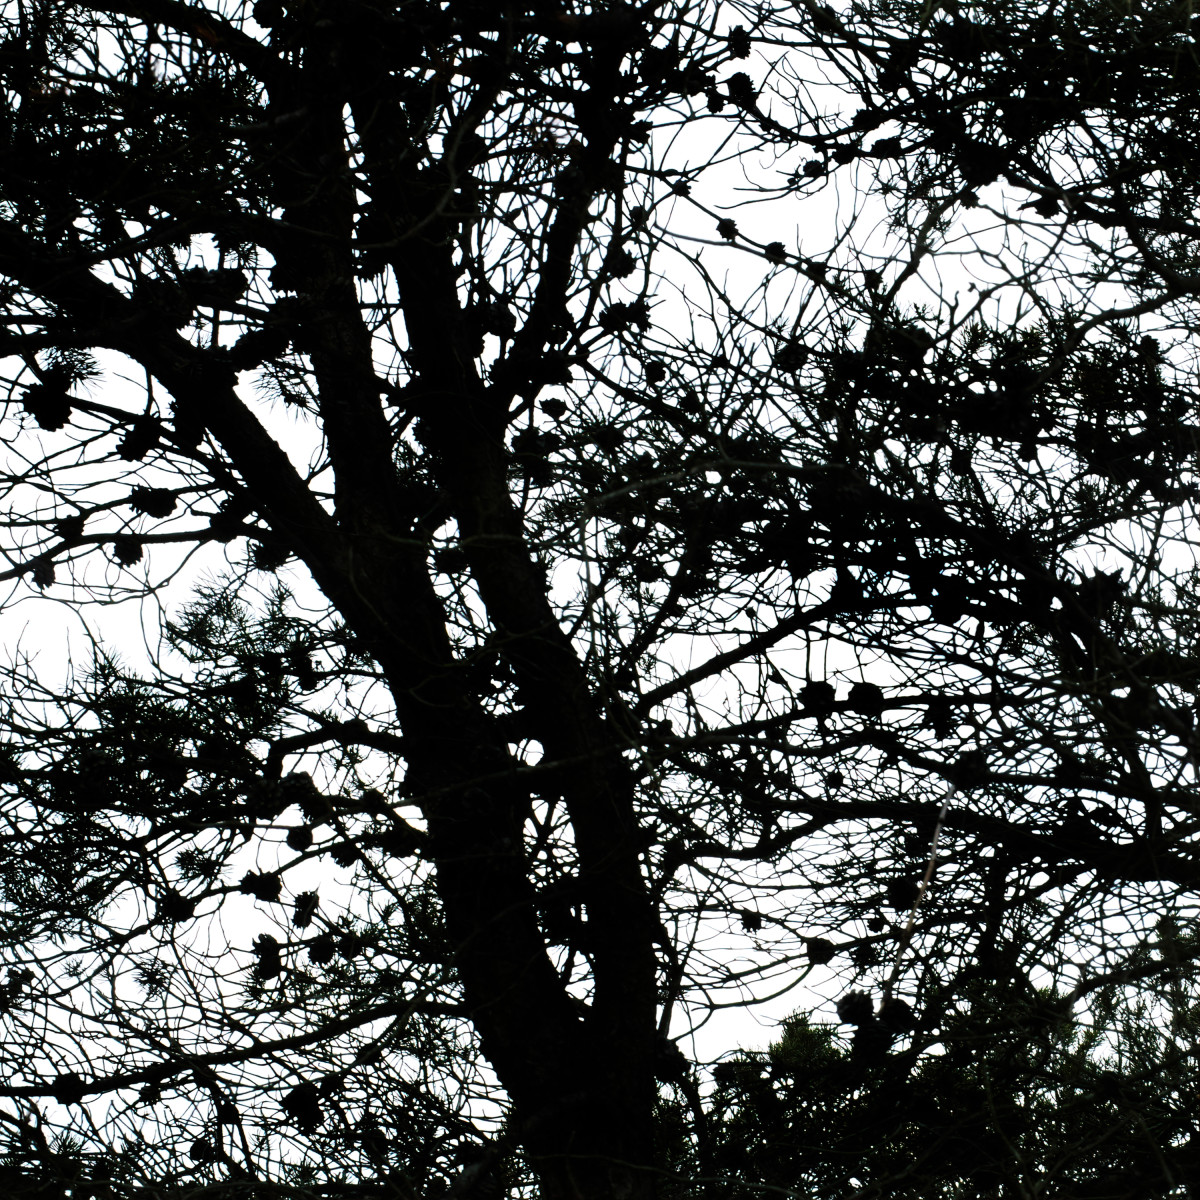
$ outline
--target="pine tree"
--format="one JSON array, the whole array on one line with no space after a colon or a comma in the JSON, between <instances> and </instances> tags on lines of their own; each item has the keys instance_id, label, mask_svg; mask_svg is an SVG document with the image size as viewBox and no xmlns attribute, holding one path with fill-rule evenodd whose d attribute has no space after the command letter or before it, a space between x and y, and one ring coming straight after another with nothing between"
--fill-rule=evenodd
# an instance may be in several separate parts
<instances>
[{"instance_id":1,"label":"pine tree","mask_svg":"<svg viewBox=\"0 0 1200 1200\"><path fill-rule=\"evenodd\" d=\"M60 678L15 643L3 679L0 1110L13 1192L131 1194L504 1195L634 1200L701 1187L907 1188L918 1154L927 1195L1019 1186L1060 1146L1074 1195L1143 1195L1118 1159L1167 1189L1194 1170L1177 1100L1184 1051L1120 1013L1192 1011L1198 577L1190 532L1196 503L1197 27L1185 5L864 2L837 9L816 3L404 0L151 0L111 5L9 0L0 52L0 351L5 356L4 574L15 600L66 605L96 636ZM685 1035L721 1006L754 1002L800 981L875 1005L849 1053L816 1025L793 1024L767 1060L742 1056L710 1096ZM1045 998L1072 997L1110 1042L1026 1028ZM821 1101L809 1079L780 1088L750 1074L794 1060L846 1078ZM140 602L147 633L128 642L103 605ZM915 1132L895 1114L924 1088L946 1093Z\"/></svg>"}]
</instances>

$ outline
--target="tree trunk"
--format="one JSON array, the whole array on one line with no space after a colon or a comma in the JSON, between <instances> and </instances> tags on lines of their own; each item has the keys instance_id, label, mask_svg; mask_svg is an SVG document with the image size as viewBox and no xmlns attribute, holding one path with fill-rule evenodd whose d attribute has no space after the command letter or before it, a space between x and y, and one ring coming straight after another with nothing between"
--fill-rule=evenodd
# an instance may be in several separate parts
<instances>
[{"instance_id":1,"label":"tree trunk","mask_svg":"<svg viewBox=\"0 0 1200 1200\"><path fill-rule=\"evenodd\" d=\"M319 44L306 51L304 93L279 96L280 111L305 113L273 167L281 191L306 198L288 209L287 223L325 236L280 248L280 266L302 295L320 298L321 312L306 335L336 484L338 562L308 559L314 575L385 670L409 753L406 791L425 815L458 978L485 1053L516 1107L516 1127L549 1198L643 1197L652 1194L651 1166L656 1022L654 919L640 863L632 779L591 693L579 658L560 628L510 494L504 441L511 395L480 380L457 290L451 226L436 214L455 180L406 170L387 146L388 130L403 120L393 101L351 87ZM593 995L585 1009L568 994L547 953L523 840L533 804L528 787L519 783L505 737L463 681L424 556L408 537L415 520L399 490L365 325L353 289L352 235L356 198L327 167L344 156L343 102L370 101L371 115L355 114L376 197L390 196L388 220L398 229L420 220L425 235L405 239L391 257L403 309L413 378L405 404L418 415L417 435L431 453L480 594L523 697L529 731L543 746L544 761L577 764L562 772L561 788L573 831L591 942ZM560 258L568 258L586 214L586 195L556 219ZM562 309L565 261L541 281L544 308Z\"/></svg>"}]
</instances>

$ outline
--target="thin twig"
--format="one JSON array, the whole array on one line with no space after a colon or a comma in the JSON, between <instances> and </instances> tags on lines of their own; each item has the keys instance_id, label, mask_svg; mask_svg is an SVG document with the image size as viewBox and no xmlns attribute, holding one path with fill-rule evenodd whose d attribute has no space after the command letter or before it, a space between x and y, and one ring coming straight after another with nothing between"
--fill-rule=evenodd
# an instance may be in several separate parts
<instances>
[{"instance_id":1,"label":"thin twig","mask_svg":"<svg viewBox=\"0 0 1200 1200\"><path fill-rule=\"evenodd\" d=\"M936 866L937 854L943 823L951 801L958 790L957 785L952 782L942 802L934 829L927 866L916 896L908 914L907 920L898 945L892 969L883 989L883 1004L889 1002L901 969L904 954L909 944L915 924L917 911L925 896Z\"/></svg>"}]
</instances>

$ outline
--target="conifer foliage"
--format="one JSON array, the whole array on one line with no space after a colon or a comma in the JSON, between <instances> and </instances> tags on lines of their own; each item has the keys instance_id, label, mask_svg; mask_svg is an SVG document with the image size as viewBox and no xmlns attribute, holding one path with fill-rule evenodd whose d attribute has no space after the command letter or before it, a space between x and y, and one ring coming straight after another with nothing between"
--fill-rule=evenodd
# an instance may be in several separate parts
<instances>
[{"instance_id":1,"label":"conifer foliage","mask_svg":"<svg viewBox=\"0 0 1200 1200\"><path fill-rule=\"evenodd\" d=\"M62 671L9 633L0 746L0 1180L9 1194L614 1198L761 1194L1150 1196L1176 1194L1200 1172L1180 1097L1193 1059L1200 602L1195 558L1200 22L1179 4L765 0L130 0L0 0L0 304L4 621L69 608L97 635ZM772 1051L698 1064L687 1033L713 1014L801 983L819 986L827 1010L790 1023Z\"/></svg>"}]
</instances>

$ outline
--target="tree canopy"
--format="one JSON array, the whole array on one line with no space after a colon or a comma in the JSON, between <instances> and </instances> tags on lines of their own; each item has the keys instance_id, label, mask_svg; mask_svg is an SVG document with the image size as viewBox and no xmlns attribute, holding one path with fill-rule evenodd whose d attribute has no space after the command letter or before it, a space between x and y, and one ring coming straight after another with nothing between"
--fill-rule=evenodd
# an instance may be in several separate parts
<instances>
[{"instance_id":1,"label":"tree canopy","mask_svg":"<svg viewBox=\"0 0 1200 1200\"><path fill-rule=\"evenodd\" d=\"M1198 588L1196 512L1200 21L1184 3L763 0L508 0L145 0L114 4L5 0L0 48L0 352L4 360L3 552L10 611L75 612L95 639L60 672L15 641L3 672L0 1172L11 1194L611 1198L797 1196L1168 1196L1195 1185ZM715 1015L812 986L827 1006L789 1019L772 1048L693 1063L691 1034Z\"/></svg>"}]
</instances>

